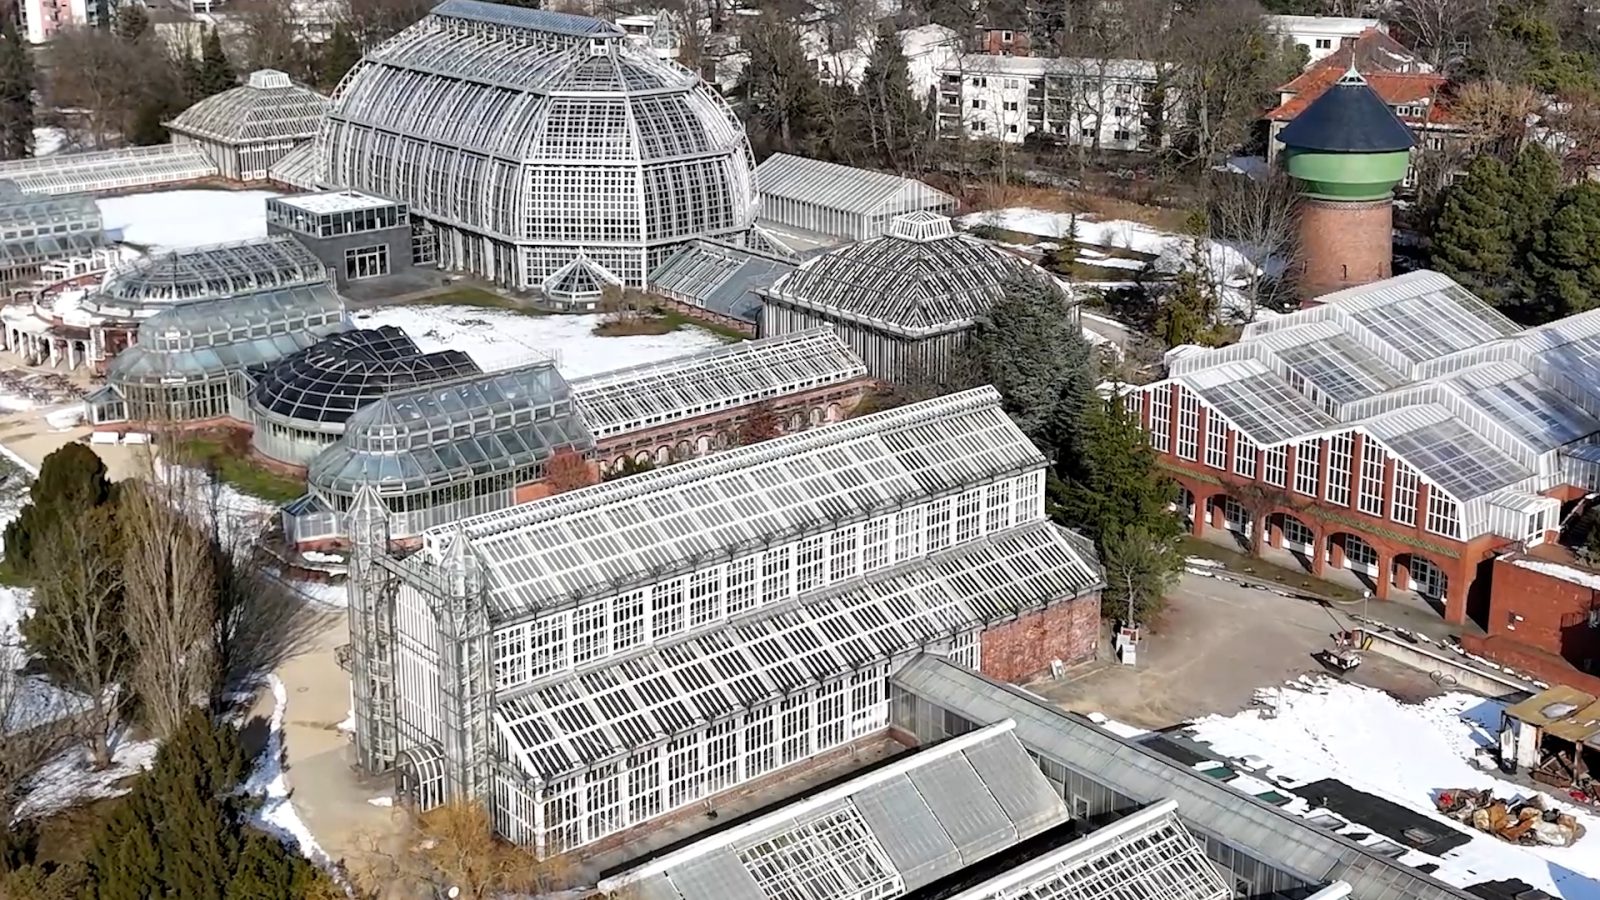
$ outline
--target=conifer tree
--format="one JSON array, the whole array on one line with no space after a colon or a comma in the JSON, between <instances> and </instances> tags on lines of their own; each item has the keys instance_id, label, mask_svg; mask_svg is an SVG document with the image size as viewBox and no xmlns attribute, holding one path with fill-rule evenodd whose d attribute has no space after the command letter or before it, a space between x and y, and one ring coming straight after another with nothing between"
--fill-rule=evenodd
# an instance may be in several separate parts
<instances>
[{"instance_id":1,"label":"conifer tree","mask_svg":"<svg viewBox=\"0 0 1600 900\"><path fill-rule=\"evenodd\" d=\"M142 4L129 0L125 0L117 9L115 17L115 32L119 38L129 43L134 43L140 40L148 31L150 23L149 17Z\"/></svg>"},{"instance_id":2,"label":"conifer tree","mask_svg":"<svg viewBox=\"0 0 1600 900\"><path fill-rule=\"evenodd\" d=\"M1506 303L1505 285L1515 255L1508 213L1511 189L1504 164L1493 155L1485 154L1473 160L1466 170L1466 175L1446 190L1434 232L1431 256L1433 267L1460 282L1474 293L1498 307Z\"/></svg>"},{"instance_id":3,"label":"conifer tree","mask_svg":"<svg viewBox=\"0 0 1600 900\"><path fill-rule=\"evenodd\" d=\"M1600 306L1600 183L1585 181L1562 190L1550 219L1535 248L1533 255L1532 276L1540 288L1539 302L1541 317L1549 320Z\"/></svg>"},{"instance_id":4,"label":"conifer tree","mask_svg":"<svg viewBox=\"0 0 1600 900\"><path fill-rule=\"evenodd\" d=\"M1003 407L1016 424L1047 455L1072 439L1078 429L1085 389L1095 383L1092 351L1074 319L1071 306L1061 289L1049 278L1017 274L1002 284L1003 294L979 320L968 355L978 382L993 385L1003 398Z\"/></svg>"},{"instance_id":5,"label":"conifer tree","mask_svg":"<svg viewBox=\"0 0 1600 900\"><path fill-rule=\"evenodd\" d=\"M21 38L12 17L0 15L0 160L24 159L32 156L34 145L34 95L36 77L28 47Z\"/></svg>"},{"instance_id":6,"label":"conifer tree","mask_svg":"<svg viewBox=\"0 0 1600 900\"><path fill-rule=\"evenodd\" d=\"M1155 456L1138 421L1119 395L1103 401L1096 392L1085 400L1079 453L1062 460L1061 478L1052 491L1058 517L1096 543L1104 552L1106 536L1123 534L1127 528L1141 528L1154 540L1167 540L1177 535L1178 523L1168 506L1172 498L1172 484L1158 469Z\"/></svg>"},{"instance_id":7,"label":"conifer tree","mask_svg":"<svg viewBox=\"0 0 1600 900\"><path fill-rule=\"evenodd\" d=\"M923 106L912 91L908 65L899 36L889 25L880 28L857 95L865 113L864 117L875 154L885 165L903 171L912 166L918 148L926 134Z\"/></svg>"},{"instance_id":8,"label":"conifer tree","mask_svg":"<svg viewBox=\"0 0 1600 900\"><path fill-rule=\"evenodd\" d=\"M753 141L761 152L796 152L818 143L825 143L822 127L823 93L813 63L806 56L798 33L791 24L764 17L750 32L743 45L750 55L740 79L739 92L744 98L746 122L752 127Z\"/></svg>"},{"instance_id":9,"label":"conifer tree","mask_svg":"<svg viewBox=\"0 0 1600 900\"><path fill-rule=\"evenodd\" d=\"M318 78L320 86L327 91L332 91L361 58L361 50L354 37L342 22L335 26L328 41L321 47L318 68Z\"/></svg>"},{"instance_id":10,"label":"conifer tree","mask_svg":"<svg viewBox=\"0 0 1600 900\"><path fill-rule=\"evenodd\" d=\"M229 89L237 85L236 73L223 48L218 32L213 28L207 34L203 41L196 86L197 99L203 99Z\"/></svg>"},{"instance_id":11,"label":"conifer tree","mask_svg":"<svg viewBox=\"0 0 1600 900\"><path fill-rule=\"evenodd\" d=\"M35 545L62 517L80 515L96 508L109 505L114 500L114 487L108 478L103 460L85 445L73 443L56 450L46 457L29 491L29 500L14 520L5 527L3 537L6 566L13 575L25 579L30 578L34 570Z\"/></svg>"},{"instance_id":12,"label":"conifer tree","mask_svg":"<svg viewBox=\"0 0 1600 900\"><path fill-rule=\"evenodd\" d=\"M1511 290L1516 303L1526 304L1535 298L1538 292L1531 275L1531 258L1540 236L1546 230L1561 186L1562 176L1559 161L1540 144L1531 141L1520 152L1509 170L1507 204L1507 225L1513 248L1514 257L1511 268Z\"/></svg>"}]
</instances>

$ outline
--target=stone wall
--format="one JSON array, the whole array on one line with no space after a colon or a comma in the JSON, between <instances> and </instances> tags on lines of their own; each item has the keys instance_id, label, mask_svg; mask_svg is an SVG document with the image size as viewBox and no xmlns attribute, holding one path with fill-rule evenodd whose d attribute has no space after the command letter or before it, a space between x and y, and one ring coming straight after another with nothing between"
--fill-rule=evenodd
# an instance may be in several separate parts
<instances>
[{"instance_id":1,"label":"stone wall","mask_svg":"<svg viewBox=\"0 0 1600 900\"><path fill-rule=\"evenodd\" d=\"M1048 669L1053 661L1058 660L1069 666L1091 660L1097 655L1100 632L1100 594L1095 594L1065 601L986 630L980 637L981 672L993 678L1015 683L1023 683Z\"/></svg>"}]
</instances>

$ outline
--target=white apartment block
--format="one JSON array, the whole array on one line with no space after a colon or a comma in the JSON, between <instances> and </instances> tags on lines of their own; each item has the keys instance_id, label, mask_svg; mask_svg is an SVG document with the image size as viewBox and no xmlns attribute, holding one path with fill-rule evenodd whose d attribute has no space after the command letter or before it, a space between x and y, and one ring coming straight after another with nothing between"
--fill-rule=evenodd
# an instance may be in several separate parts
<instances>
[{"instance_id":1,"label":"white apartment block","mask_svg":"<svg viewBox=\"0 0 1600 900\"><path fill-rule=\"evenodd\" d=\"M1369 28L1387 34L1388 26L1379 19L1325 16L1285 15L1266 15L1262 17L1265 29L1270 33L1289 38L1308 51L1308 65L1330 55L1339 48L1342 39L1358 37Z\"/></svg>"},{"instance_id":2,"label":"white apartment block","mask_svg":"<svg viewBox=\"0 0 1600 900\"><path fill-rule=\"evenodd\" d=\"M1153 111L1147 107L1163 74L1160 64L1139 60L965 55L939 70L938 118L941 134L952 135L963 129L967 136L1019 143L1034 132L1068 144L1126 151L1153 150L1147 137ZM1178 108L1169 89L1159 112L1169 123Z\"/></svg>"},{"instance_id":3,"label":"white apartment block","mask_svg":"<svg viewBox=\"0 0 1600 900\"><path fill-rule=\"evenodd\" d=\"M19 35L29 43L37 45L48 42L56 32L62 29L87 24L94 11L86 0L19 0L17 7Z\"/></svg>"}]
</instances>

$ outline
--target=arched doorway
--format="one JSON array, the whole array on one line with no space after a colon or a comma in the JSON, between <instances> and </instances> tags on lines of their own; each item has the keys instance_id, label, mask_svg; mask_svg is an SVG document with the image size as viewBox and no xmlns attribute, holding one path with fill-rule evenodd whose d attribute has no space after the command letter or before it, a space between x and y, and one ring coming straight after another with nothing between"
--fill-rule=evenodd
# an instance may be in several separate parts
<instances>
[{"instance_id":1,"label":"arched doorway","mask_svg":"<svg viewBox=\"0 0 1600 900\"><path fill-rule=\"evenodd\" d=\"M1180 514L1188 525L1192 528L1196 511L1196 502L1194 494L1186 488L1180 485L1175 488L1175 495L1172 509Z\"/></svg>"},{"instance_id":2,"label":"arched doorway","mask_svg":"<svg viewBox=\"0 0 1600 900\"><path fill-rule=\"evenodd\" d=\"M1449 578L1444 569L1425 556L1410 553L1397 556L1394 569L1394 586L1402 590L1411 590L1431 602L1443 603L1449 589Z\"/></svg>"},{"instance_id":3,"label":"arched doorway","mask_svg":"<svg viewBox=\"0 0 1600 900\"><path fill-rule=\"evenodd\" d=\"M425 746L409 748L397 754L395 767L396 795L400 802L417 812L425 812L443 805L446 800L445 763L441 749L436 745L430 744Z\"/></svg>"},{"instance_id":4,"label":"arched doorway","mask_svg":"<svg viewBox=\"0 0 1600 900\"><path fill-rule=\"evenodd\" d=\"M1317 552L1317 536L1315 530L1301 519L1290 513L1278 512L1269 514L1266 519L1266 526L1272 548L1290 554L1306 571L1315 571L1314 562Z\"/></svg>"},{"instance_id":5,"label":"arched doorway","mask_svg":"<svg viewBox=\"0 0 1600 900\"><path fill-rule=\"evenodd\" d=\"M1207 499L1205 506L1206 524L1213 527L1219 527L1231 534L1241 549L1253 552L1254 518L1246 507L1234 498L1226 494L1215 494Z\"/></svg>"},{"instance_id":6,"label":"arched doorway","mask_svg":"<svg viewBox=\"0 0 1600 900\"><path fill-rule=\"evenodd\" d=\"M1360 536L1352 533L1338 532L1329 536L1326 551L1326 561L1337 568L1343 568L1375 580L1382 576L1379 567L1379 555L1376 548Z\"/></svg>"}]
</instances>

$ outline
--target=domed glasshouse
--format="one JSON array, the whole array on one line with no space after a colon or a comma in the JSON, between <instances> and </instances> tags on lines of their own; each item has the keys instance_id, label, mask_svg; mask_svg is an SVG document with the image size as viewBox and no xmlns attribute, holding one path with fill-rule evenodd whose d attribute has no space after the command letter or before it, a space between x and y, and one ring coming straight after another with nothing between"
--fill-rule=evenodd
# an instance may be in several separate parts
<instances>
[{"instance_id":1,"label":"domed glasshouse","mask_svg":"<svg viewBox=\"0 0 1600 900\"><path fill-rule=\"evenodd\" d=\"M274 70L261 70L251 73L244 84L198 101L167 124L175 145L196 144L215 162L221 176L244 181L265 180L269 168L298 146L308 143L317 133L329 100L316 92L293 83L287 74Z\"/></svg>"},{"instance_id":2,"label":"domed glasshouse","mask_svg":"<svg viewBox=\"0 0 1600 900\"><path fill-rule=\"evenodd\" d=\"M756 202L753 161L743 129L723 99L692 72L631 44L616 26L598 19L468 0L445 0L426 17L368 54L345 79L332 102L318 143L318 181L394 197L435 230L439 266L474 273L514 288L537 289L581 254L616 281L635 287L681 243L701 236L740 240L753 224Z\"/></svg>"}]
</instances>

